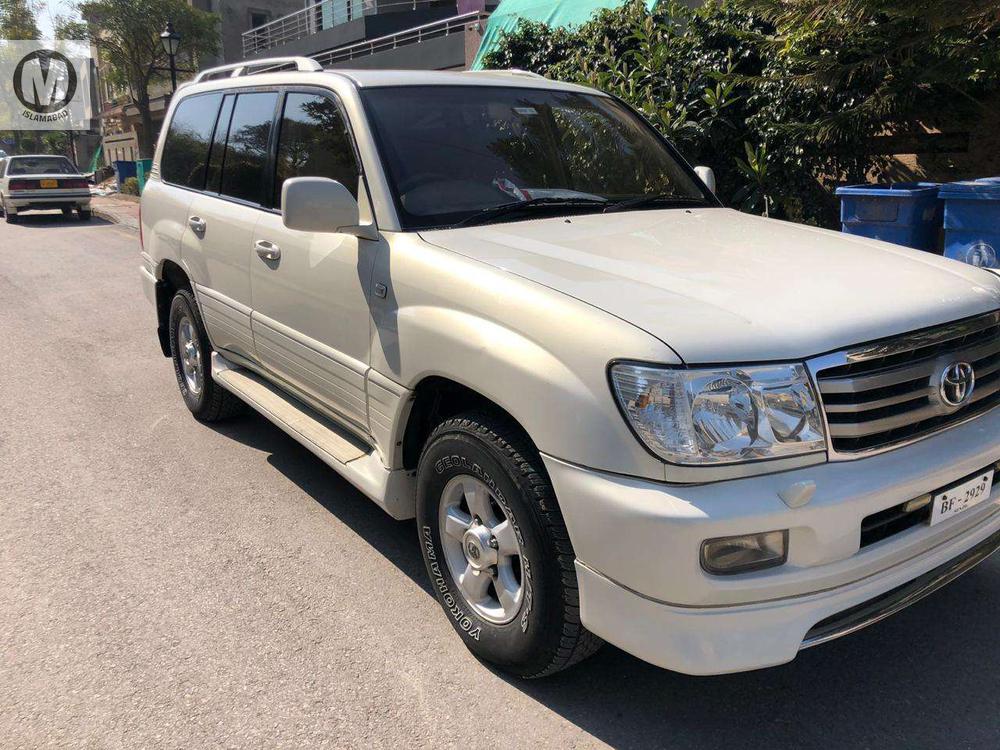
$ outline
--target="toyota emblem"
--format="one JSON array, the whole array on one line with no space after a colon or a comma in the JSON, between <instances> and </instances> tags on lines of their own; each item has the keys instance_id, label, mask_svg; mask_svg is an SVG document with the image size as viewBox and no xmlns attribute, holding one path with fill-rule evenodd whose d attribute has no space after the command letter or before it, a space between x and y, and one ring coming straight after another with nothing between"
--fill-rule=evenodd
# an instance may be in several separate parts
<instances>
[{"instance_id":1,"label":"toyota emblem","mask_svg":"<svg viewBox=\"0 0 1000 750\"><path fill-rule=\"evenodd\" d=\"M975 374L973 366L968 363L962 362L949 364L943 371L941 376L939 390L942 401L947 405L954 408L960 407L970 400L975 386Z\"/></svg>"}]
</instances>

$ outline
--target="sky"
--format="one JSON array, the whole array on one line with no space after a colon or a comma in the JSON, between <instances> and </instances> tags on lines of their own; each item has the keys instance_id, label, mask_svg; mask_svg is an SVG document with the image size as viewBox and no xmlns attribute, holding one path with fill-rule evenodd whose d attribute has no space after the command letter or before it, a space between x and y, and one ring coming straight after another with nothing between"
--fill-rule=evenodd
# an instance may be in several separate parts
<instances>
[{"instance_id":1,"label":"sky","mask_svg":"<svg viewBox=\"0 0 1000 750\"><path fill-rule=\"evenodd\" d=\"M59 15L72 15L76 4L76 0L42 0L34 4L37 22L43 38L51 38L53 33L52 24L53 20Z\"/></svg>"}]
</instances>

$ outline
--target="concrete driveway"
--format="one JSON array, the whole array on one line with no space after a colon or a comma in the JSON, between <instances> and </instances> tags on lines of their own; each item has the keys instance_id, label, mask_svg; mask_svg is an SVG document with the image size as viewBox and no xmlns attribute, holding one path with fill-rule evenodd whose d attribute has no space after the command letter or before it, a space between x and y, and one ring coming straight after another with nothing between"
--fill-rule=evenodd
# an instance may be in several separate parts
<instances>
[{"instance_id":1,"label":"concrete driveway","mask_svg":"<svg viewBox=\"0 0 1000 750\"><path fill-rule=\"evenodd\" d=\"M587 663L546 681L521 682L496 674L467 654L426 586L413 523L393 521L297 444L259 417L250 415L214 428L193 421L180 401L169 362L158 351L152 313L140 290L136 233L98 220L86 225L40 215L0 229L0 744L3 748L414 747L514 748L518 747L811 748L1000 748L1000 560L994 558L944 590L873 629L805 653L788 666L729 677L693 678L655 669L609 646Z\"/></svg>"}]
</instances>

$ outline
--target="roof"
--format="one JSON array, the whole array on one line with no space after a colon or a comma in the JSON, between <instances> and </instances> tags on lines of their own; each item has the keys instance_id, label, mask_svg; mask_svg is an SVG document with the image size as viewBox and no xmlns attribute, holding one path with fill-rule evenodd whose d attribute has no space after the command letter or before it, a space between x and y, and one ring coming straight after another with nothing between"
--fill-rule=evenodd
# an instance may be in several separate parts
<instances>
[{"instance_id":1,"label":"roof","mask_svg":"<svg viewBox=\"0 0 1000 750\"><path fill-rule=\"evenodd\" d=\"M547 88L586 91L593 89L570 83L548 79L530 72L513 70L507 71L432 71L414 70L332 69L325 71L349 77L359 88L372 87L440 85L489 85L510 87Z\"/></svg>"},{"instance_id":2,"label":"roof","mask_svg":"<svg viewBox=\"0 0 1000 750\"><path fill-rule=\"evenodd\" d=\"M8 154L6 158L12 159L29 158L60 158L67 159L69 158L62 154L53 154Z\"/></svg>"},{"instance_id":3,"label":"roof","mask_svg":"<svg viewBox=\"0 0 1000 750\"><path fill-rule=\"evenodd\" d=\"M279 83L311 81L316 82L318 76L333 76L348 80L358 88L414 86L492 86L536 88L593 93L598 93L593 89L575 84L552 80L524 71L443 71L364 69L343 69L338 68L319 71L265 71L249 74L211 78L196 82L183 84L182 89L195 88L199 91L224 89L234 86L258 83L262 85ZM252 61L257 64L266 63L266 59Z\"/></svg>"}]
</instances>

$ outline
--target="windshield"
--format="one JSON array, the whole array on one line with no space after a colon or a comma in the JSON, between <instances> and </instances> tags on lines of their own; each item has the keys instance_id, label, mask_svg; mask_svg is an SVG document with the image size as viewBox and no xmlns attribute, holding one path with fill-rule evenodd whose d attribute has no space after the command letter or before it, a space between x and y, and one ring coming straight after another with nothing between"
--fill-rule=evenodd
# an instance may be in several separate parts
<instances>
[{"instance_id":1,"label":"windshield","mask_svg":"<svg viewBox=\"0 0 1000 750\"><path fill-rule=\"evenodd\" d=\"M363 98L405 229L439 227L471 222L480 212L525 219L525 213L496 212L496 207L521 202L548 212L599 212L615 203L649 197L650 202L638 201L641 206L662 207L673 199L674 203L716 205L650 127L613 98L555 90L484 86L420 86L363 89Z\"/></svg>"},{"instance_id":2,"label":"windshield","mask_svg":"<svg viewBox=\"0 0 1000 750\"><path fill-rule=\"evenodd\" d=\"M64 174L77 174L77 170L67 158L56 156L42 156L38 157L15 157L10 160L9 165L8 175Z\"/></svg>"}]
</instances>

